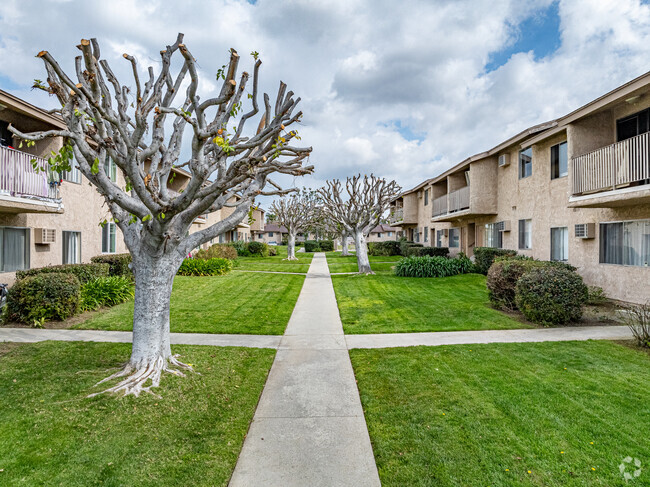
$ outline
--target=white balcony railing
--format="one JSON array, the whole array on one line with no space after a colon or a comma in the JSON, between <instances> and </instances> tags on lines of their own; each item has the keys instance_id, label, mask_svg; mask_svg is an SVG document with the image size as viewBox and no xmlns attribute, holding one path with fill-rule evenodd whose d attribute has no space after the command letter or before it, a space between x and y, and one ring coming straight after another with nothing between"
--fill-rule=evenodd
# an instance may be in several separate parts
<instances>
[{"instance_id":1,"label":"white balcony railing","mask_svg":"<svg viewBox=\"0 0 650 487\"><path fill-rule=\"evenodd\" d=\"M59 200L58 184L50 184L48 173L49 164L46 160L8 147L0 146L0 192L16 197L35 197L53 200ZM36 168L31 162L36 159Z\"/></svg>"},{"instance_id":2,"label":"white balcony railing","mask_svg":"<svg viewBox=\"0 0 650 487\"><path fill-rule=\"evenodd\" d=\"M464 210L469 208L470 204L470 186L466 186L460 189L449 193L449 213L451 213Z\"/></svg>"},{"instance_id":3,"label":"white balcony railing","mask_svg":"<svg viewBox=\"0 0 650 487\"><path fill-rule=\"evenodd\" d=\"M432 216L435 217L447 214L448 212L448 198L446 194L442 196L437 198L433 200L433 205Z\"/></svg>"},{"instance_id":4,"label":"white balcony railing","mask_svg":"<svg viewBox=\"0 0 650 487\"><path fill-rule=\"evenodd\" d=\"M403 210L404 209L400 208L395 210L393 214L391 216L390 221L393 223L398 222L403 220Z\"/></svg>"},{"instance_id":5,"label":"white balcony railing","mask_svg":"<svg viewBox=\"0 0 650 487\"><path fill-rule=\"evenodd\" d=\"M572 194L576 195L613 190L637 182L650 180L650 133L645 133L579 156L572 159Z\"/></svg>"}]
</instances>

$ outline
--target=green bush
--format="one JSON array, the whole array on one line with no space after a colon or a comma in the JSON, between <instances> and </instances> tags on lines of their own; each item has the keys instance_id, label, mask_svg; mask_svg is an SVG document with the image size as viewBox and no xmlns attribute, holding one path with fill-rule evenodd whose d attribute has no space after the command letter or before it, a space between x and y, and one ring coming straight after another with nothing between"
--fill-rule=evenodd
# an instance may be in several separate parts
<instances>
[{"instance_id":1,"label":"green bush","mask_svg":"<svg viewBox=\"0 0 650 487\"><path fill-rule=\"evenodd\" d=\"M278 254L277 248L274 246L269 246L268 249L268 255L271 256L277 256Z\"/></svg>"},{"instance_id":2,"label":"green bush","mask_svg":"<svg viewBox=\"0 0 650 487\"><path fill-rule=\"evenodd\" d=\"M517 252L513 250L484 247L474 247L475 264L478 272L486 275L495 258L505 256L513 256L517 254Z\"/></svg>"},{"instance_id":3,"label":"green bush","mask_svg":"<svg viewBox=\"0 0 650 487\"><path fill-rule=\"evenodd\" d=\"M395 266L395 275L402 277L445 277L469 272L473 267L472 263L463 253L458 257L453 259L437 256L414 256L401 259Z\"/></svg>"},{"instance_id":4,"label":"green bush","mask_svg":"<svg viewBox=\"0 0 650 487\"><path fill-rule=\"evenodd\" d=\"M246 242L242 241L235 241L227 244L235 249L239 257L248 257L251 255L248 249L248 246Z\"/></svg>"},{"instance_id":5,"label":"green bush","mask_svg":"<svg viewBox=\"0 0 650 487\"><path fill-rule=\"evenodd\" d=\"M25 277L17 281L9 291L7 298L7 318L11 321L17 321L30 324L44 320L63 320L75 314L79 310L80 294L80 281L73 273L48 272Z\"/></svg>"},{"instance_id":6,"label":"green bush","mask_svg":"<svg viewBox=\"0 0 650 487\"><path fill-rule=\"evenodd\" d=\"M588 293L587 304L594 305L599 305L605 303L608 299L604 291L601 287L595 286L588 286Z\"/></svg>"},{"instance_id":7,"label":"green bush","mask_svg":"<svg viewBox=\"0 0 650 487\"><path fill-rule=\"evenodd\" d=\"M334 244L333 240L321 240L319 243L320 250L324 252L329 252L334 250Z\"/></svg>"},{"instance_id":8,"label":"green bush","mask_svg":"<svg viewBox=\"0 0 650 487\"><path fill-rule=\"evenodd\" d=\"M106 254L95 256L91 258L91 263L108 264L109 266L108 276L132 276L133 275L131 266L129 267L132 261L130 253L123 253L121 254Z\"/></svg>"},{"instance_id":9,"label":"green bush","mask_svg":"<svg viewBox=\"0 0 650 487\"><path fill-rule=\"evenodd\" d=\"M401 255L400 246L400 242L394 241L386 241L382 242L368 242L368 251L369 255L378 256L386 256Z\"/></svg>"},{"instance_id":10,"label":"green bush","mask_svg":"<svg viewBox=\"0 0 650 487\"><path fill-rule=\"evenodd\" d=\"M517 307L528 320L547 326L552 325L560 325L579 320L582 315L582 308L588 298L588 290L580 275L566 267L554 265L536 266L524 273L517 282L516 287L515 299Z\"/></svg>"},{"instance_id":11,"label":"green bush","mask_svg":"<svg viewBox=\"0 0 650 487\"><path fill-rule=\"evenodd\" d=\"M205 260L215 258L223 258L231 260L236 260L238 256L237 251L234 246L226 244L213 244L207 249L200 249L193 258L201 259Z\"/></svg>"},{"instance_id":12,"label":"green bush","mask_svg":"<svg viewBox=\"0 0 650 487\"><path fill-rule=\"evenodd\" d=\"M109 264L103 263L88 263L86 264L69 264L52 266L16 271L16 279L21 280L27 277L34 276L39 274L54 273L58 274L62 273L75 275L81 284L83 284L99 277L109 276Z\"/></svg>"},{"instance_id":13,"label":"green bush","mask_svg":"<svg viewBox=\"0 0 650 487\"><path fill-rule=\"evenodd\" d=\"M409 255L408 254L408 248L415 247L423 247L423 245L419 243L415 243L411 241L410 241L403 240L399 242L400 248L400 255L405 256Z\"/></svg>"},{"instance_id":14,"label":"green bush","mask_svg":"<svg viewBox=\"0 0 650 487\"><path fill-rule=\"evenodd\" d=\"M419 247L414 246L407 248L407 256L429 256L448 257L449 251L448 247Z\"/></svg>"},{"instance_id":15,"label":"green bush","mask_svg":"<svg viewBox=\"0 0 650 487\"><path fill-rule=\"evenodd\" d=\"M320 251L320 249L319 242L313 241L305 241L304 245L305 249L305 252L316 252Z\"/></svg>"},{"instance_id":16,"label":"green bush","mask_svg":"<svg viewBox=\"0 0 650 487\"><path fill-rule=\"evenodd\" d=\"M126 276L121 276L117 276L101 277L87 283L81 287L80 299L80 306L83 311L90 310L95 310L103 306L113 306L133 298L134 294L134 287L132 279Z\"/></svg>"},{"instance_id":17,"label":"green bush","mask_svg":"<svg viewBox=\"0 0 650 487\"><path fill-rule=\"evenodd\" d=\"M233 263L231 260L219 258L215 258L206 260L200 259L185 259L178 270L178 275L187 276L213 276L225 274L233 269Z\"/></svg>"},{"instance_id":18,"label":"green bush","mask_svg":"<svg viewBox=\"0 0 650 487\"><path fill-rule=\"evenodd\" d=\"M248 251L251 255L265 257L269 255L268 245L263 242L252 241L248 243Z\"/></svg>"}]
</instances>

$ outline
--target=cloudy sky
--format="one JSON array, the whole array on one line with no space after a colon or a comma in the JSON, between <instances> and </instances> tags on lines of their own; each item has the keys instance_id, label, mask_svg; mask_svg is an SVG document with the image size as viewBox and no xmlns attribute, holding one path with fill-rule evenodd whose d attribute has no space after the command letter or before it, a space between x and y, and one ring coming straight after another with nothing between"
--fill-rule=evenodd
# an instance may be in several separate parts
<instances>
[{"instance_id":1,"label":"cloudy sky","mask_svg":"<svg viewBox=\"0 0 650 487\"><path fill-rule=\"evenodd\" d=\"M647 1L631 0L510 1L504 0L467 1L301 0L215 1L185 0L181 2L133 0L90 1L2 0L0 4L0 87L39 106L54 107L53 100L29 89L35 78L45 78L42 63L33 57L39 50L49 50L67 69L72 69L80 38L97 37L115 70L124 73L123 51L136 55L140 64L158 66L158 51L174 41L177 31L185 33L185 42L199 62L205 95L217 87L214 74L227 60L230 46L242 54L244 68L250 69L253 60L243 54L258 50L262 59L262 86L272 94L281 78L303 99L304 124L299 128L304 143L313 146L311 161L317 168L313 177L284 183L317 187L326 179L370 172L396 180L407 189L472 155L489 148L529 126L561 116L650 69L650 6Z\"/></svg>"}]
</instances>

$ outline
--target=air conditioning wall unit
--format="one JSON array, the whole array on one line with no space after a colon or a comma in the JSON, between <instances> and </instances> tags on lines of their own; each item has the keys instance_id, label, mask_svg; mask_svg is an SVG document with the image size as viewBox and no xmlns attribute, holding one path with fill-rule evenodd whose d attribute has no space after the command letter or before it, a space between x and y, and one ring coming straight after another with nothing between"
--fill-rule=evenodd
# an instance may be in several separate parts
<instances>
[{"instance_id":1,"label":"air conditioning wall unit","mask_svg":"<svg viewBox=\"0 0 650 487\"><path fill-rule=\"evenodd\" d=\"M504 167L509 165L510 163L510 155L509 153L505 153L498 156L498 166L500 167Z\"/></svg>"},{"instance_id":2,"label":"air conditioning wall unit","mask_svg":"<svg viewBox=\"0 0 650 487\"><path fill-rule=\"evenodd\" d=\"M575 237L582 239L591 239L595 238L595 223L584 223L582 224L576 224L574 228L575 228Z\"/></svg>"},{"instance_id":3,"label":"air conditioning wall unit","mask_svg":"<svg viewBox=\"0 0 650 487\"><path fill-rule=\"evenodd\" d=\"M41 228L34 228L34 243L42 245L48 245L56 242L56 233L55 229Z\"/></svg>"},{"instance_id":4,"label":"air conditioning wall unit","mask_svg":"<svg viewBox=\"0 0 650 487\"><path fill-rule=\"evenodd\" d=\"M508 219L508 221L504 221L498 222L498 227L499 231L504 232L510 232L511 230L511 223Z\"/></svg>"}]
</instances>

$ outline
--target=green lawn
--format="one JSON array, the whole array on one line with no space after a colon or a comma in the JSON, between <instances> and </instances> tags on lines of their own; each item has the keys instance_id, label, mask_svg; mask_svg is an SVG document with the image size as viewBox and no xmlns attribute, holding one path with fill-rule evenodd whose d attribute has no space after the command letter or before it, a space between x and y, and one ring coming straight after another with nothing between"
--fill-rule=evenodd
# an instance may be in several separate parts
<instances>
[{"instance_id":1,"label":"green lawn","mask_svg":"<svg viewBox=\"0 0 650 487\"><path fill-rule=\"evenodd\" d=\"M267 271L286 272L307 273L310 264L314 254L312 253L296 253L297 261L289 261L285 260L287 255L287 246L274 246L278 253L276 256L262 257L239 257L235 264L235 269L244 270Z\"/></svg>"},{"instance_id":2,"label":"green lawn","mask_svg":"<svg viewBox=\"0 0 650 487\"><path fill-rule=\"evenodd\" d=\"M626 486L618 466L628 456L640 459L644 467L641 476L628 485L650 485L650 355L615 343L602 341L525 344L495 344L350 351L381 479L383 486L490 486L494 487L529 486L562 487L567 486Z\"/></svg>"},{"instance_id":3,"label":"green lawn","mask_svg":"<svg viewBox=\"0 0 650 487\"><path fill-rule=\"evenodd\" d=\"M289 264L285 263L267 263L247 262L235 267L234 270L259 271L288 272L302 273L306 274L308 272L310 265L309 263L293 263Z\"/></svg>"},{"instance_id":4,"label":"green lawn","mask_svg":"<svg viewBox=\"0 0 650 487\"><path fill-rule=\"evenodd\" d=\"M340 252L328 252L326 256L328 263L356 263L357 261L356 257L354 254L350 256L342 256ZM369 262L396 262L402 259L402 256L369 256Z\"/></svg>"},{"instance_id":5,"label":"green lawn","mask_svg":"<svg viewBox=\"0 0 650 487\"><path fill-rule=\"evenodd\" d=\"M391 273L380 273L376 275L352 275L336 276L332 278L345 333L353 334L366 333L387 333L529 328L531 326L490 307L487 295L484 275L470 274L441 278L407 278L395 276Z\"/></svg>"},{"instance_id":6,"label":"green lawn","mask_svg":"<svg viewBox=\"0 0 650 487\"><path fill-rule=\"evenodd\" d=\"M339 263L329 262L328 265L330 273L353 272L358 272L358 266L356 262L352 263ZM391 271L394 266L395 266L396 262L371 262L371 267L374 273L375 272Z\"/></svg>"},{"instance_id":7,"label":"green lawn","mask_svg":"<svg viewBox=\"0 0 650 487\"><path fill-rule=\"evenodd\" d=\"M274 356L273 350L187 346L173 347L186 362L191 362L200 374L190 374L184 378L165 374L157 391L163 399L144 393L140 398L104 396L87 399L89 393L98 390L93 385L127 360L130 349L129 344L43 342L38 344L0 344L0 485L59 485L69 487L94 485L115 486L145 486L178 485L207 486L226 485L233 470Z\"/></svg>"},{"instance_id":8,"label":"green lawn","mask_svg":"<svg viewBox=\"0 0 650 487\"><path fill-rule=\"evenodd\" d=\"M190 277L176 276L171 303L171 332L179 332L253 334L283 334L296 302L304 281L304 276L255 273L232 272L223 276L211 277ZM75 327L83 329L132 330L133 300L102 311Z\"/></svg>"}]
</instances>

